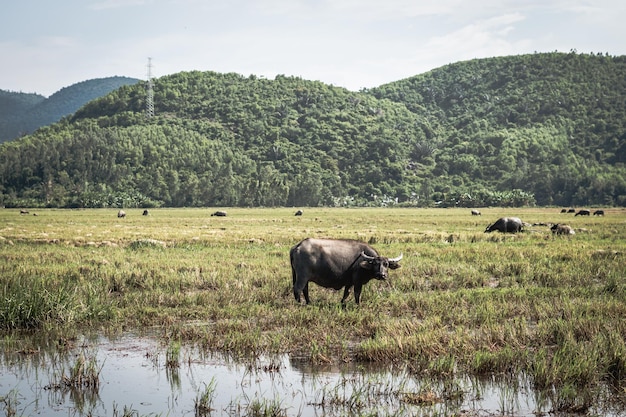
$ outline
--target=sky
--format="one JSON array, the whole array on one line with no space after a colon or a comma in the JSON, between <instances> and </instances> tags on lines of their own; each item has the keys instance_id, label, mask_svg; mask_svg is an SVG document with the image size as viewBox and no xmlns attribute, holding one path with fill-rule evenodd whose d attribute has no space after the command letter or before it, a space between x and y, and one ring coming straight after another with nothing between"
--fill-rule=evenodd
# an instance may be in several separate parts
<instances>
[{"instance_id":1,"label":"sky","mask_svg":"<svg viewBox=\"0 0 626 417\"><path fill-rule=\"evenodd\" d=\"M295 76L357 91L408 78L452 63L480 58L550 52L607 53L613 56L626 55L626 2L621 0L273 0L22 0L3 2L0 8L0 89L49 96L62 88L90 79L119 76L147 79L149 71L154 78L185 71L211 71L273 78L277 75Z\"/></svg>"}]
</instances>

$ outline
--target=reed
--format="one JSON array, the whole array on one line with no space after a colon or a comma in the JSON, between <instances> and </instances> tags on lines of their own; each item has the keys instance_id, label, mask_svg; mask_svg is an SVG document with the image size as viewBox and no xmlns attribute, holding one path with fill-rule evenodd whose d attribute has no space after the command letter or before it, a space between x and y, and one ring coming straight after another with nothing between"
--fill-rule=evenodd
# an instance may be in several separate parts
<instances>
[{"instance_id":1,"label":"reed","mask_svg":"<svg viewBox=\"0 0 626 417\"><path fill-rule=\"evenodd\" d=\"M0 403L6 417L13 417L17 415L17 409L19 402L19 394L16 389L12 389L4 395L0 396Z\"/></svg>"},{"instance_id":2,"label":"reed","mask_svg":"<svg viewBox=\"0 0 626 417\"><path fill-rule=\"evenodd\" d=\"M285 417L289 416L288 409L283 406L280 399L274 399L270 400L264 399L253 399L250 403L245 406L244 409L239 411L241 416L252 417Z\"/></svg>"},{"instance_id":3,"label":"reed","mask_svg":"<svg viewBox=\"0 0 626 417\"><path fill-rule=\"evenodd\" d=\"M47 385L45 388L52 390L81 390L88 391L92 393L97 393L100 386L100 373L104 364L98 364L97 359L93 356L89 356L81 352L76 358L75 362L69 365L69 369L65 369L65 364L56 364L62 368L57 371L58 380Z\"/></svg>"},{"instance_id":4,"label":"reed","mask_svg":"<svg viewBox=\"0 0 626 417\"><path fill-rule=\"evenodd\" d=\"M215 398L217 383L215 379L216 378L212 378L207 385L205 382L204 390L198 393L195 399L194 403L195 417L201 417L210 415L213 410L212 405Z\"/></svg>"},{"instance_id":5,"label":"reed","mask_svg":"<svg viewBox=\"0 0 626 417\"><path fill-rule=\"evenodd\" d=\"M181 345L180 341L171 341L168 346L166 352L165 367L169 369L176 369L180 367L180 363L181 361L180 357L181 353Z\"/></svg>"}]
</instances>

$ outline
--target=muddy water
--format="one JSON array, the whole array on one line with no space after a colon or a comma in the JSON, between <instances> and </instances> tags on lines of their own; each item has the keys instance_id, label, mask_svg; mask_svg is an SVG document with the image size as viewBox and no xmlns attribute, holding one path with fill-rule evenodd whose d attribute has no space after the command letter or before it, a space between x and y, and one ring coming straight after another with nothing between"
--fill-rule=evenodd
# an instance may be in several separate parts
<instances>
[{"instance_id":1,"label":"muddy water","mask_svg":"<svg viewBox=\"0 0 626 417\"><path fill-rule=\"evenodd\" d=\"M551 411L551 404L537 397L522 380L508 381L462 379L448 382L421 379L403 369L371 369L354 365L318 367L284 356L271 358L265 357L242 362L225 355L210 355L185 346L178 351L162 344L154 337L126 334L118 337L94 336L67 341L62 338L50 338L39 340L33 338L7 339L1 341L0 378L0 414L24 416L38 415L47 416L191 416L200 415L223 416L244 416L265 411L280 410L273 415L303 416L364 415L497 415L522 416ZM82 385L71 387L67 384L82 357L98 373L97 386ZM210 412L195 409L204 393L209 399Z\"/></svg>"}]
</instances>

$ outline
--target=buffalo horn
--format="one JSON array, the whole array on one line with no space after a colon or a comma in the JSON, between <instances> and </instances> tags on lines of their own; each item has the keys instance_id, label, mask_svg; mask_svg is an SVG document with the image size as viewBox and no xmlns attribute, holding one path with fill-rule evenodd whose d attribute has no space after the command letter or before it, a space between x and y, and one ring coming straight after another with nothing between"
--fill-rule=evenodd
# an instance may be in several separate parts
<instances>
[{"instance_id":1,"label":"buffalo horn","mask_svg":"<svg viewBox=\"0 0 626 417\"><path fill-rule=\"evenodd\" d=\"M402 253L396 258L391 258L387 260L390 262L398 262L403 258L403 254Z\"/></svg>"},{"instance_id":2,"label":"buffalo horn","mask_svg":"<svg viewBox=\"0 0 626 417\"><path fill-rule=\"evenodd\" d=\"M389 258L388 261L391 262L398 262L402 259L403 255L402 253L396 258ZM366 254L362 251L361 254L362 257L367 260L372 260L376 258L377 257L370 256Z\"/></svg>"}]
</instances>

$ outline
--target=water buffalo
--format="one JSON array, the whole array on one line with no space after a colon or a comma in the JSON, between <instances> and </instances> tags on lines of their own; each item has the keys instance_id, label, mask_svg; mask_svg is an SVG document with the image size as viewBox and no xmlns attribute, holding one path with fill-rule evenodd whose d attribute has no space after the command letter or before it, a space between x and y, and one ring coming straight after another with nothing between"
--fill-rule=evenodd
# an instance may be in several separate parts
<instances>
[{"instance_id":1,"label":"water buffalo","mask_svg":"<svg viewBox=\"0 0 626 417\"><path fill-rule=\"evenodd\" d=\"M301 216L303 215L303 211L302 210L298 210L295 212L295 216Z\"/></svg>"},{"instance_id":2,"label":"water buffalo","mask_svg":"<svg viewBox=\"0 0 626 417\"><path fill-rule=\"evenodd\" d=\"M604 210L595 210L593 214L595 216L604 216Z\"/></svg>"},{"instance_id":3,"label":"water buffalo","mask_svg":"<svg viewBox=\"0 0 626 417\"><path fill-rule=\"evenodd\" d=\"M210 215L213 216L223 217L227 216L227 213L224 211L216 211Z\"/></svg>"},{"instance_id":4,"label":"water buffalo","mask_svg":"<svg viewBox=\"0 0 626 417\"><path fill-rule=\"evenodd\" d=\"M117 214L117 217L120 218L124 218L126 217L126 213L122 210L119 210Z\"/></svg>"},{"instance_id":5,"label":"water buffalo","mask_svg":"<svg viewBox=\"0 0 626 417\"><path fill-rule=\"evenodd\" d=\"M575 215L576 216L580 216L578 215L585 216L589 216L591 214L589 210L584 209L580 209Z\"/></svg>"},{"instance_id":6,"label":"water buffalo","mask_svg":"<svg viewBox=\"0 0 626 417\"><path fill-rule=\"evenodd\" d=\"M471 210L471 215L474 216L480 216L481 214L479 210L475 209Z\"/></svg>"},{"instance_id":7,"label":"water buffalo","mask_svg":"<svg viewBox=\"0 0 626 417\"><path fill-rule=\"evenodd\" d=\"M144 216L148 216L149 214L149 210L145 209L144 210L142 214Z\"/></svg>"},{"instance_id":8,"label":"water buffalo","mask_svg":"<svg viewBox=\"0 0 626 417\"><path fill-rule=\"evenodd\" d=\"M575 232L571 226L563 224L555 224L550 228L553 234L557 234L559 235L564 234L573 235L576 233Z\"/></svg>"},{"instance_id":9,"label":"water buffalo","mask_svg":"<svg viewBox=\"0 0 626 417\"><path fill-rule=\"evenodd\" d=\"M296 300L300 303L300 293L303 292L306 303L310 304L308 285L310 281L323 287L338 290L345 287L341 303L344 305L352 287L354 287L355 304L359 304L363 285L373 279L386 280L388 269L396 269L400 267L399 262L402 258L402 254L396 258L388 258L380 256L377 251L364 242L353 240L341 240L308 238L295 245L290 251L290 259L292 271L293 291Z\"/></svg>"},{"instance_id":10,"label":"water buffalo","mask_svg":"<svg viewBox=\"0 0 626 417\"><path fill-rule=\"evenodd\" d=\"M517 233L523 231L523 222L519 218L515 217L504 217L499 219L494 223L490 225L486 228L485 233L489 233L493 231L498 231L504 233Z\"/></svg>"}]
</instances>

